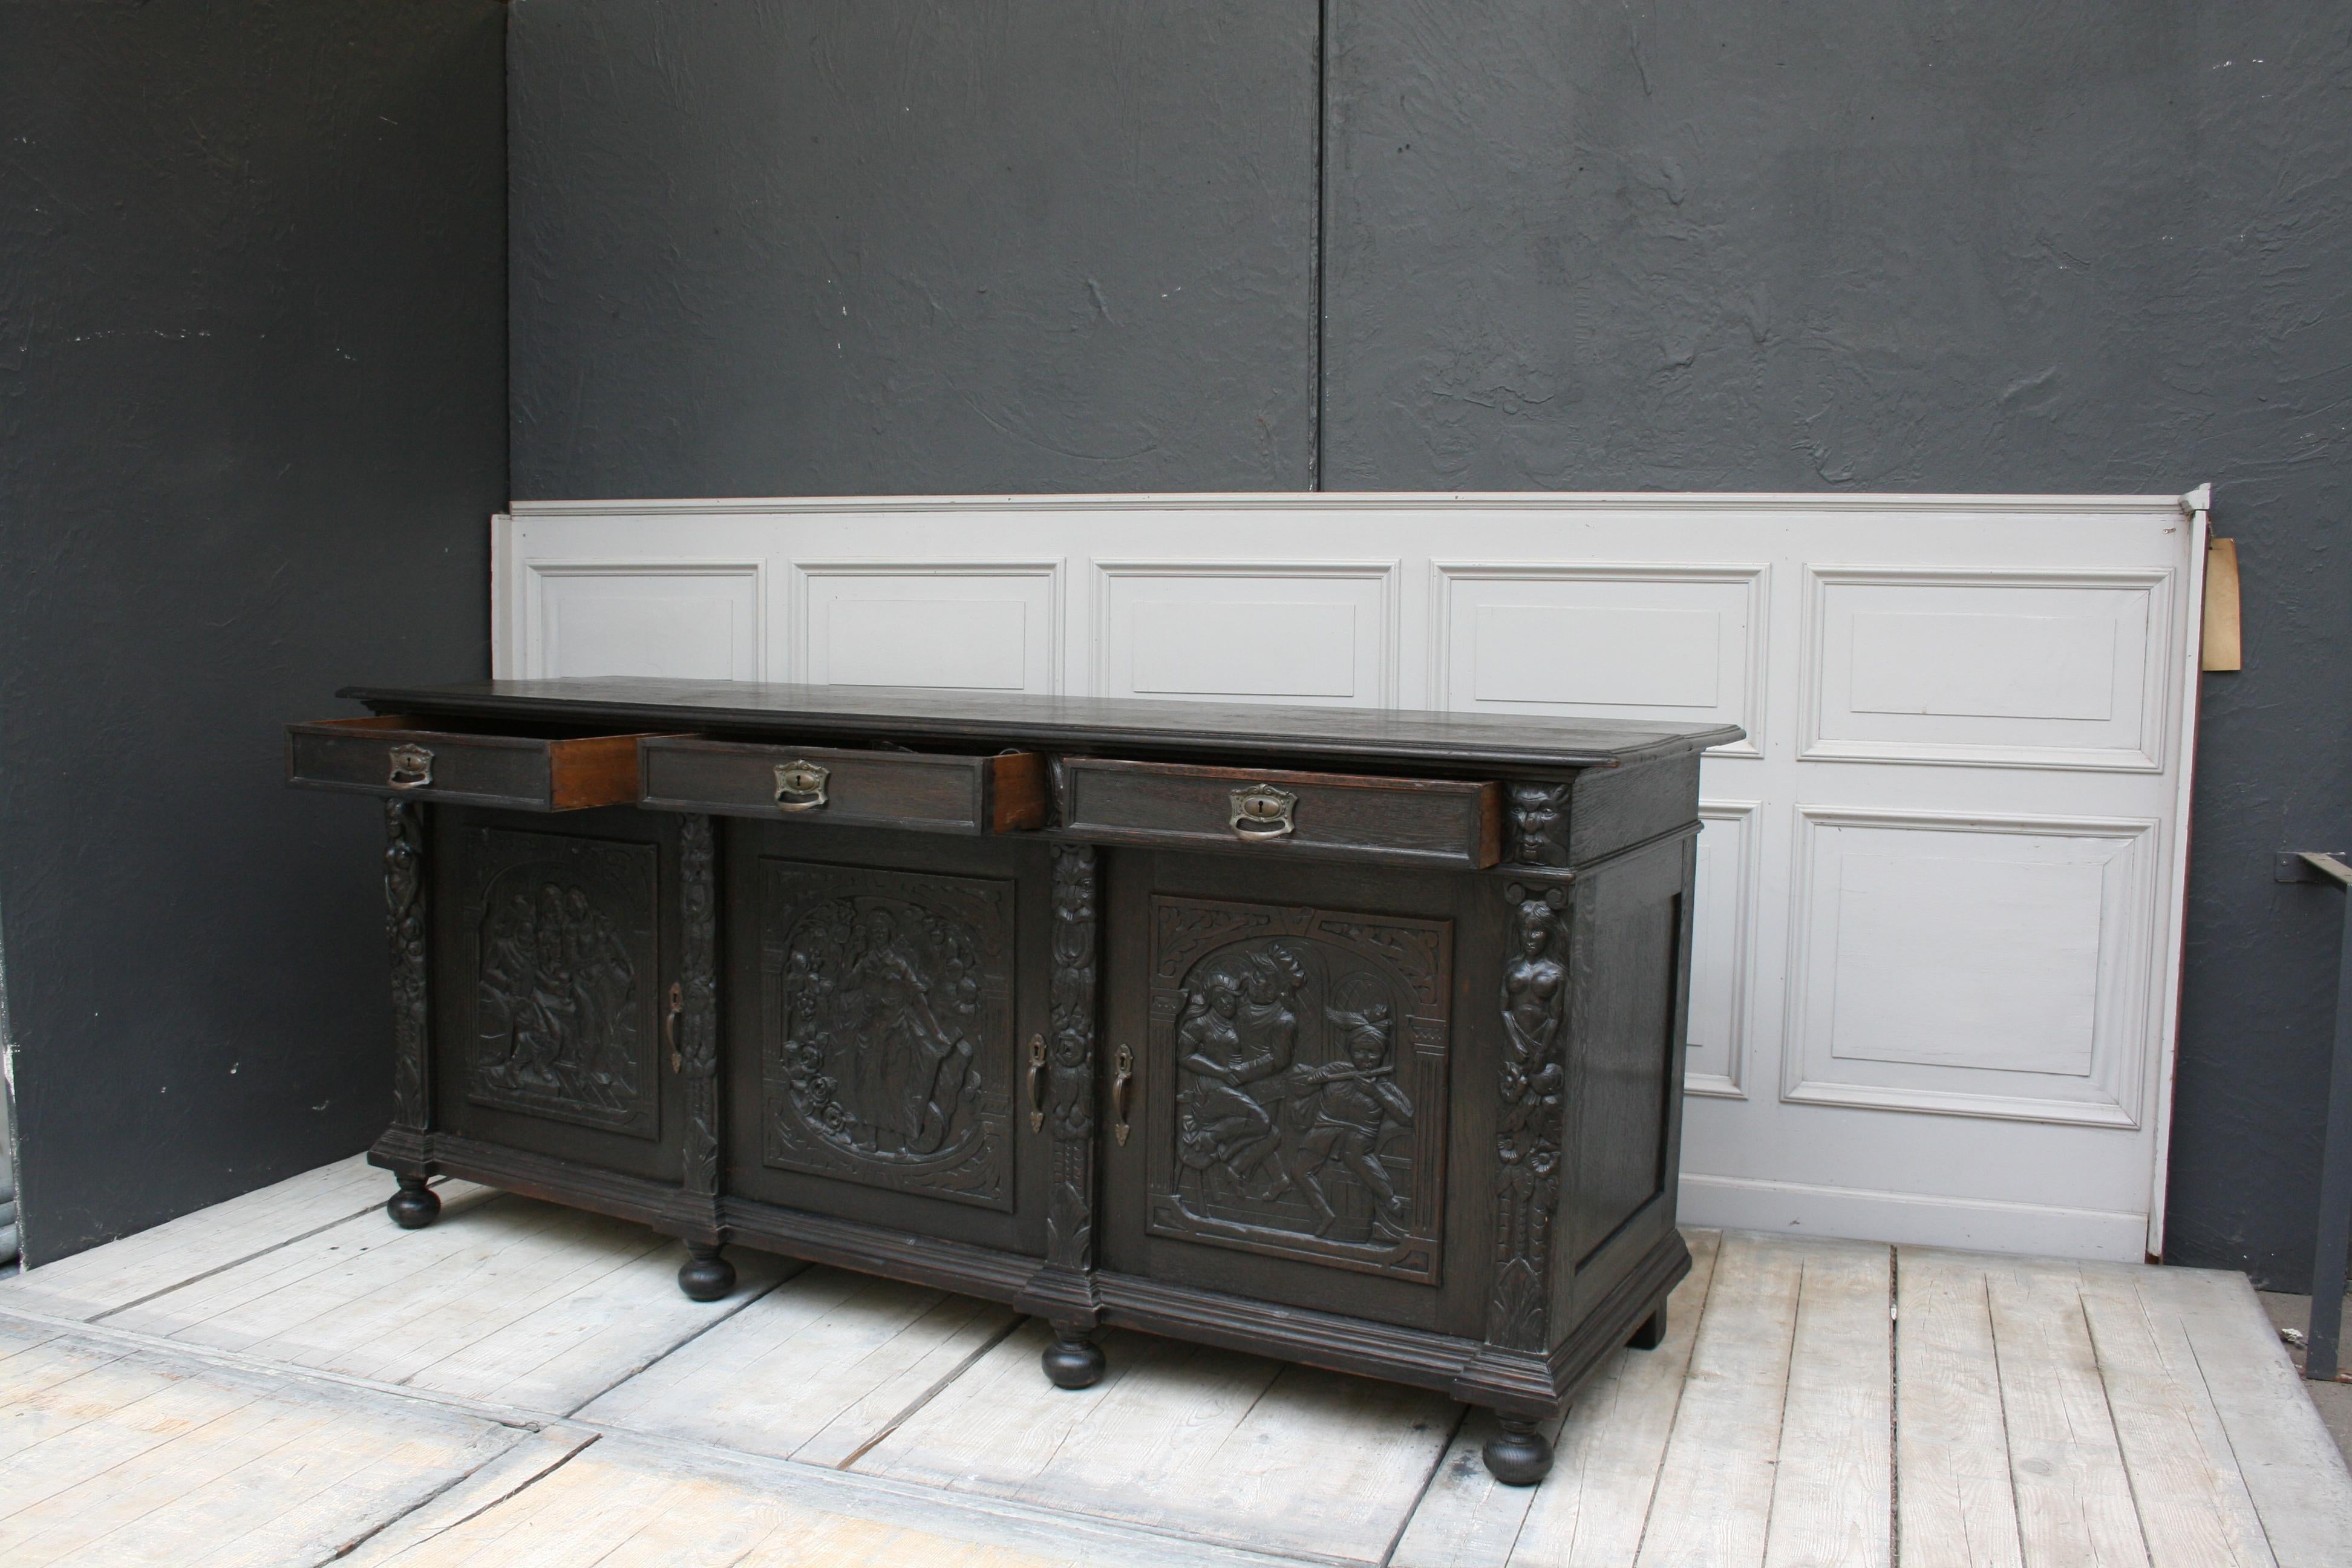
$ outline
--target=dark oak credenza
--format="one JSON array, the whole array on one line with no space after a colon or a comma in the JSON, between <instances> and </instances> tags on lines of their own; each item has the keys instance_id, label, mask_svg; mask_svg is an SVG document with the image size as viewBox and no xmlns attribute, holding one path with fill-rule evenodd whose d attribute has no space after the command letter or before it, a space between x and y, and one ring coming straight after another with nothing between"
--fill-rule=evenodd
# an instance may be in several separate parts
<instances>
[{"instance_id":1,"label":"dark oak credenza","mask_svg":"<svg viewBox=\"0 0 2352 1568\"><path fill-rule=\"evenodd\" d=\"M626 679L570 679L345 690L375 715L289 726L291 782L383 798L394 1029L394 1119L371 1157L399 1178L389 1212L404 1226L432 1222L436 1172L644 1223L688 1245L680 1286L699 1300L732 1289L728 1242L1002 1300L1054 1324L1045 1371L1066 1388L1102 1376L1094 1328L1118 1325L1434 1388L1500 1415L1486 1462L1502 1481L1532 1484L1551 1462L1537 1428L1619 1344L1654 1345L1688 1256L1674 1225L1700 752L1740 731L1528 718Z\"/></svg>"}]
</instances>

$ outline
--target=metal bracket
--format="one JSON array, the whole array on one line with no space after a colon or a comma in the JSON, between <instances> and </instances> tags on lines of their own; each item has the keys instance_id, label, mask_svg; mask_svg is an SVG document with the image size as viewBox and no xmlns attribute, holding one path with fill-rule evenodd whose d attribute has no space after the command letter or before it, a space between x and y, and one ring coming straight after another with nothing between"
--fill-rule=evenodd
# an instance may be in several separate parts
<instances>
[{"instance_id":1,"label":"metal bracket","mask_svg":"<svg viewBox=\"0 0 2352 1568\"><path fill-rule=\"evenodd\" d=\"M2352 851L2322 852L2280 850L2274 856L2274 880L2280 882L2331 883L2352 889Z\"/></svg>"}]
</instances>

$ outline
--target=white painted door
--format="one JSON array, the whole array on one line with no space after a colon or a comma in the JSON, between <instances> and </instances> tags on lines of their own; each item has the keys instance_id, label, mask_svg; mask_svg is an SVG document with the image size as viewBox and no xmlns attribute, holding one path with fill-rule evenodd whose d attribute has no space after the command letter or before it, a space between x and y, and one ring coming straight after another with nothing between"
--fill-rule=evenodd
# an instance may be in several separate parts
<instances>
[{"instance_id":1,"label":"white painted door","mask_svg":"<svg viewBox=\"0 0 2352 1568\"><path fill-rule=\"evenodd\" d=\"M1706 759L1683 1205L1693 1222L2121 1259L2159 1247L2204 514L2179 498L1324 495L529 503L496 529L495 668L515 677L620 673L1737 721L1749 738Z\"/></svg>"}]
</instances>

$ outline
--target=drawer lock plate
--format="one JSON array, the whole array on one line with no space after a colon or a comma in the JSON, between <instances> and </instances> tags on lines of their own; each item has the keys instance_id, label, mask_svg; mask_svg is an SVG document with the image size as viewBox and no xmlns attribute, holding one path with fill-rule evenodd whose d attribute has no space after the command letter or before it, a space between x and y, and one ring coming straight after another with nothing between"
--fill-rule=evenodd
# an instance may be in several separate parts
<instances>
[{"instance_id":1,"label":"drawer lock plate","mask_svg":"<svg viewBox=\"0 0 2352 1568\"><path fill-rule=\"evenodd\" d=\"M774 766L774 800L778 808L786 811L804 811L822 807L827 804L828 768L804 760L799 760Z\"/></svg>"},{"instance_id":2,"label":"drawer lock plate","mask_svg":"<svg viewBox=\"0 0 2352 1568\"><path fill-rule=\"evenodd\" d=\"M404 744L390 749L388 784L393 788L412 789L430 785L435 752L422 746Z\"/></svg>"},{"instance_id":3,"label":"drawer lock plate","mask_svg":"<svg viewBox=\"0 0 2352 1568\"><path fill-rule=\"evenodd\" d=\"M1262 839L1276 838L1291 835L1295 829L1294 813L1297 799L1296 794L1269 785L1262 784L1230 793L1230 826L1236 835L1244 838Z\"/></svg>"}]
</instances>

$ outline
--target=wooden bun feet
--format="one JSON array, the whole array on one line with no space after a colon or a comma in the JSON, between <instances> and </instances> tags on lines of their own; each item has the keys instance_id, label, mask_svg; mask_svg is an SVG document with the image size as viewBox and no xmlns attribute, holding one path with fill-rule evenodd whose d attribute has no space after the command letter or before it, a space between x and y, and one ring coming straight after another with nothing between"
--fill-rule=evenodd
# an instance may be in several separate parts
<instances>
[{"instance_id":1,"label":"wooden bun feet","mask_svg":"<svg viewBox=\"0 0 2352 1568\"><path fill-rule=\"evenodd\" d=\"M1055 1326L1055 1339L1041 1353L1041 1363L1049 1380L1060 1388L1075 1390L1092 1386L1102 1379L1108 1363L1104 1353L1081 1329Z\"/></svg>"},{"instance_id":2,"label":"wooden bun feet","mask_svg":"<svg viewBox=\"0 0 2352 1568\"><path fill-rule=\"evenodd\" d=\"M1498 1415L1498 1431L1484 1444L1483 1459L1491 1475L1501 1484L1517 1487L1532 1487L1543 1479L1552 1467L1554 1457L1553 1446L1530 1421Z\"/></svg>"},{"instance_id":3,"label":"wooden bun feet","mask_svg":"<svg viewBox=\"0 0 2352 1568\"><path fill-rule=\"evenodd\" d=\"M688 1298L698 1301L717 1301L732 1293L737 1282L737 1274L733 1266L722 1257L719 1245L688 1243L689 1258L679 1268L677 1278L679 1288Z\"/></svg>"},{"instance_id":4,"label":"wooden bun feet","mask_svg":"<svg viewBox=\"0 0 2352 1568\"><path fill-rule=\"evenodd\" d=\"M442 1206L439 1198L429 1187L426 1176L401 1175L397 1191L386 1203L386 1211L396 1225L404 1229L418 1229L429 1226L438 1217Z\"/></svg>"}]
</instances>

